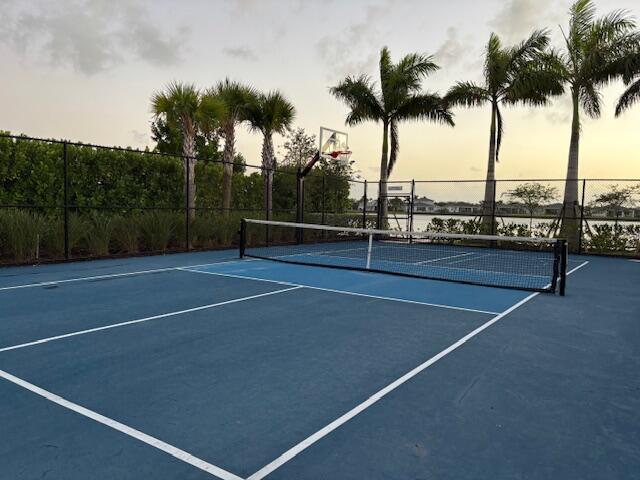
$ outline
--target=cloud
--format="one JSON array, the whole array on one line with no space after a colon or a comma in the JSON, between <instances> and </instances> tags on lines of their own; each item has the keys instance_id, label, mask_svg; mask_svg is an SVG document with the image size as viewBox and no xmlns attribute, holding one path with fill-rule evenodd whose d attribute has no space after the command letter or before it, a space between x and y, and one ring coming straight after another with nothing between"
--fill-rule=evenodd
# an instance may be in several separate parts
<instances>
[{"instance_id":1,"label":"cloud","mask_svg":"<svg viewBox=\"0 0 640 480\"><path fill-rule=\"evenodd\" d=\"M378 51L381 46L379 28L392 2L389 0L385 3L378 5L370 5L365 9L365 13L362 21L351 25L339 31L337 35L333 34L322 37L316 44L316 50L327 69L327 79L332 80L342 77L371 71L376 67L378 59ZM375 45L373 51L371 45Z\"/></svg>"},{"instance_id":2,"label":"cloud","mask_svg":"<svg viewBox=\"0 0 640 480\"><path fill-rule=\"evenodd\" d=\"M234 58L247 61L254 61L258 60L258 56L251 49L247 47L223 47L223 53L228 56Z\"/></svg>"},{"instance_id":3,"label":"cloud","mask_svg":"<svg viewBox=\"0 0 640 480\"><path fill-rule=\"evenodd\" d=\"M521 41L530 34L533 30L548 27L553 27L562 22L565 16L565 12L567 9L566 1L548 0L510 0L503 2L503 7L488 24L508 43L516 43Z\"/></svg>"},{"instance_id":4,"label":"cloud","mask_svg":"<svg viewBox=\"0 0 640 480\"><path fill-rule=\"evenodd\" d=\"M129 60L140 60L153 65L173 65L180 61L181 44L187 33L184 28L178 30L178 36L168 35L156 27L147 8L141 4L132 5L122 0L78 0L60 5L46 2L30 4L30 11L21 10L16 2L14 8L5 9L3 22L4 26L0 41L11 46L23 57L41 59L54 66L69 66L87 75L95 74Z\"/></svg>"},{"instance_id":5,"label":"cloud","mask_svg":"<svg viewBox=\"0 0 640 480\"><path fill-rule=\"evenodd\" d=\"M438 48L434 54L434 57L438 63L443 64L440 66L454 66L460 63L469 51L470 37L467 37L463 42L460 38L458 30L454 27L449 27L447 30L447 37L443 44Z\"/></svg>"}]
</instances>

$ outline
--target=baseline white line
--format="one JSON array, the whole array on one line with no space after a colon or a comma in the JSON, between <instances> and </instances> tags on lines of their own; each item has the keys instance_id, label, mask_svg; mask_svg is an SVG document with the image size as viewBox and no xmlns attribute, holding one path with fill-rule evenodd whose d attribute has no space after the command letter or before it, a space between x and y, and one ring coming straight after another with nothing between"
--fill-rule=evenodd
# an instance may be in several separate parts
<instances>
[{"instance_id":1,"label":"baseline white line","mask_svg":"<svg viewBox=\"0 0 640 480\"><path fill-rule=\"evenodd\" d=\"M128 272L101 275L58 280L47 281L35 283L10 286L0 287L0 291L37 287L48 286L63 283L67 283L102 279L131 276L178 270L183 267L168 267L165 268ZM245 260L235 259L237 260L232 260L196 265L191 265L183 266L189 268L204 267L219 264L235 263L237 262L250 260L252 259L243 259Z\"/></svg>"},{"instance_id":2,"label":"baseline white line","mask_svg":"<svg viewBox=\"0 0 640 480\"><path fill-rule=\"evenodd\" d=\"M424 302L367 294L340 290L321 287L312 286L284 281L273 280L256 277L224 273L196 270L192 270L188 268L181 268L181 270L189 272L227 277L265 282L298 287L341 294L396 302L412 304L435 307L454 310L471 312L492 315L499 313L497 312L487 311L462 307Z\"/></svg>"},{"instance_id":3,"label":"baseline white line","mask_svg":"<svg viewBox=\"0 0 640 480\"><path fill-rule=\"evenodd\" d=\"M165 442L96 412L61 397L0 369L0 377L14 384L40 396L51 402L81 415L138 440L152 447L162 451L182 461L223 480L242 480L242 478L215 465L209 463L187 452Z\"/></svg>"},{"instance_id":4,"label":"baseline white line","mask_svg":"<svg viewBox=\"0 0 640 480\"><path fill-rule=\"evenodd\" d=\"M462 346L468 341L541 293L537 292L530 295L464 336L448 347L374 394L366 400L285 452L277 458L247 478L247 480L260 480L292 459L301 452L327 435L381 399L389 393L408 381L450 353ZM585 262L567 273L570 274L589 263Z\"/></svg>"},{"instance_id":5,"label":"baseline white line","mask_svg":"<svg viewBox=\"0 0 640 480\"><path fill-rule=\"evenodd\" d=\"M112 329L121 327L179 315L231 304L277 294L302 288L302 286L292 286L294 287L254 295L201 306L152 316L89 329L74 332L50 337L8 347L0 348L0 353L42 344L58 340Z\"/></svg>"},{"instance_id":6,"label":"baseline white line","mask_svg":"<svg viewBox=\"0 0 640 480\"><path fill-rule=\"evenodd\" d=\"M640 262L640 260L634 259L629 260L632 262Z\"/></svg>"}]
</instances>

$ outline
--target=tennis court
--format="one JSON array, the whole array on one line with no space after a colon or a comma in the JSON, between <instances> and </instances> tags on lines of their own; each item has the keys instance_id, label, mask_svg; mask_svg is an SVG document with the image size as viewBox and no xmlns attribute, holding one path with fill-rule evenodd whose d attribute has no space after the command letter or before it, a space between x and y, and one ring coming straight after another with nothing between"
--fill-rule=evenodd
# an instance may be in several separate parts
<instances>
[{"instance_id":1,"label":"tennis court","mask_svg":"<svg viewBox=\"0 0 640 480\"><path fill-rule=\"evenodd\" d=\"M0 269L0 479L323 479L634 478L640 470L639 296L640 263L612 258L569 256L566 296L316 265L323 257L362 261L363 246L343 244L315 251L312 266L257 258L239 259L237 250ZM402 267L490 270L505 258L467 248L454 259L447 248L440 253L418 254ZM384 245L377 252L383 257L398 248ZM499 270L510 278L527 272ZM309 257L308 253L292 251L289 255ZM510 252L517 260L528 252ZM369 261L393 262L388 256Z\"/></svg>"}]
</instances>

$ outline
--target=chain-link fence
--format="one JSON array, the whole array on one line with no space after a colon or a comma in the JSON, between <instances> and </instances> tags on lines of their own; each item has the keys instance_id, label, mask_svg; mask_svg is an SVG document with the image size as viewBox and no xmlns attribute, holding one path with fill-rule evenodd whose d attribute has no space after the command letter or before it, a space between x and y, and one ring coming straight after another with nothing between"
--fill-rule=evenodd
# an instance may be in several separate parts
<instances>
[{"instance_id":1,"label":"chain-link fence","mask_svg":"<svg viewBox=\"0 0 640 480\"><path fill-rule=\"evenodd\" d=\"M566 237L573 252L640 257L640 179L581 179L566 183L565 179L474 181L390 181L384 184L350 178L349 172L323 165L302 179L296 168L288 165L271 172L258 165L234 165L231 181L231 206L223 206L223 165L221 161L118 148L2 134L0 138L0 263L11 264L234 247L238 244L240 218L270 219L342 226L459 233L487 233L508 236Z\"/></svg>"}]
</instances>

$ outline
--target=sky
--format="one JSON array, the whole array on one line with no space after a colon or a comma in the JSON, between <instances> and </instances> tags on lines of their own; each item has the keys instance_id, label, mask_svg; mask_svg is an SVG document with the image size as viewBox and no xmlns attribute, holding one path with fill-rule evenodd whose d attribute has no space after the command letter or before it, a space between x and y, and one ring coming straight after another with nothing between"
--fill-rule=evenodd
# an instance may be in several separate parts
<instances>
[{"instance_id":1,"label":"sky","mask_svg":"<svg viewBox=\"0 0 640 480\"><path fill-rule=\"evenodd\" d=\"M278 89L297 107L295 126L317 135L320 125L347 131L356 169L364 179L377 179L383 127L373 123L345 128L346 107L331 96L328 89L347 75L366 73L375 78L380 48L388 45L395 60L410 52L431 54L442 69L424 80L424 90L443 93L458 80L480 80L483 49L491 32L497 33L506 45L520 42L536 28L549 28L555 45L561 46L560 26L567 26L568 0L303 0L49 0L0 0L0 60L2 67L0 95L0 129L39 137L60 138L101 144L138 147L153 146L150 131L150 96L172 80L191 82L204 89L227 77L247 83L265 91ZM400 124L400 157L391 179L483 179L486 167L490 110L485 107L455 110L455 128L424 122ZM505 132L497 177L501 179L560 178L565 177L570 129L570 101L565 94L548 107L535 109L520 107L504 109ZM580 176L590 178L640 178L640 105L615 120L613 113L616 100L625 88L619 82L605 87L603 117L594 121L583 116ZM237 146L249 163L260 164L261 137L241 127ZM599 15L615 9L625 9L640 18L639 0L596 0ZM276 145L284 142L277 136Z\"/></svg>"}]
</instances>

